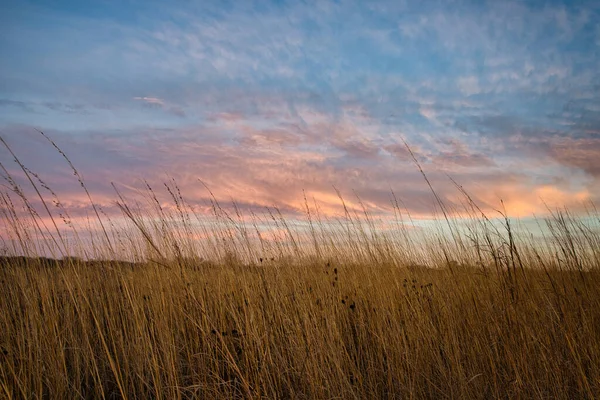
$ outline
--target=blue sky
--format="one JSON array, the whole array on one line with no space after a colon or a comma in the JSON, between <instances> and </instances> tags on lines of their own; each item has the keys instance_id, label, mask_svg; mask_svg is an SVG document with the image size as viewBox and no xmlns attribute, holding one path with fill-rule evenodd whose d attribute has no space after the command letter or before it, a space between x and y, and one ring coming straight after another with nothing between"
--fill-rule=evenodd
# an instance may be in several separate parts
<instances>
[{"instance_id":1,"label":"blue sky","mask_svg":"<svg viewBox=\"0 0 600 400\"><path fill-rule=\"evenodd\" d=\"M600 197L600 2L356 1L289 2L129 1L2 1L0 19L0 132L33 169L42 171L47 181L57 184L75 206L86 201L64 178L67 168L41 139L34 128L46 131L69 154L101 201L111 204L111 181L133 188L144 178L158 182L173 175L193 202L207 198L198 178L206 181L220 199L234 198L245 205L275 205L291 211L301 208L303 188L334 214L339 206L332 185L351 196L354 190L373 210L388 211L390 189L401 196L411 211L426 214L433 201L401 141L407 140L443 197L451 203L459 200L446 174L461 182L486 208L496 207L502 198L515 216L544 211L544 203L573 206ZM0 152L1 161L9 160L7 152Z\"/></svg>"}]
</instances>

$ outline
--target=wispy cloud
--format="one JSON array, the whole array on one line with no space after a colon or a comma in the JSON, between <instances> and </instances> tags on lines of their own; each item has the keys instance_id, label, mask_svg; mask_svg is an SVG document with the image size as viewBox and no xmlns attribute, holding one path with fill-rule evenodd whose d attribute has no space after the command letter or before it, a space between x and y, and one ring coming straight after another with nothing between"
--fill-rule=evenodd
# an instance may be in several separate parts
<instances>
[{"instance_id":1,"label":"wispy cloud","mask_svg":"<svg viewBox=\"0 0 600 400\"><path fill-rule=\"evenodd\" d=\"M147 104L160 106L161 107L165 105L165 102L161 99L154 97L134 97L134 100L138 100L143 102Z\"/></svg>"},{"instance_id":2,"label":"wispy cloud","mask_svg":"<svg viewBox=\"0 0 600 400\"><path fill-rule=\"evenodd\" d=\"M223 200L232 196L249 204L274 205L295 210L303 188L330 202L332 184L351 195L354 189L367 202L382 211L389 205L389 189L404 195L411 211L425 213L431 198L402 142L406 139L444 197L452 202L456 193L446 173L472 189L475 196L490 208L501 198L519 210L540 210L539 198L548 197L570 202L600 197L598 168L600 120L600 59L598 51L600 9L595 2L554 2L543 5L529 2L455 2L451 5L412 1L326 1L313 4L266 2L259 4L235 2L226 8L212 1L165 6L141 2L117 7L108 3L89 10L83 7L75 11L59 1L53 8L35 3L14 7L1 17L9 34L1 36L0 130L32 158L31 163L62 183L56 160L43 155L48 149L27 144L35 135L25 133L30 125L52 131L78 161L99 192L109 193L106 183L117 178L127 185L145 175L157 180L165 171L173 174L198 202L205 197L195 178L203 177Z\"/></svg>"},{"instance_id":3,"label":"wispy cloud","mask_svg":"<svg viewBox=\"0 0 600 400\"><path fill-rule=\"evenodd\" d=\"M180 117L185 117L186 115L184 110L180 106L176 106L167 104L164 100L156 97L149 97L146 96L142 97L135 97L132 99L143 102L146 106L159 108Z\"/></svg>"}]
</instances>

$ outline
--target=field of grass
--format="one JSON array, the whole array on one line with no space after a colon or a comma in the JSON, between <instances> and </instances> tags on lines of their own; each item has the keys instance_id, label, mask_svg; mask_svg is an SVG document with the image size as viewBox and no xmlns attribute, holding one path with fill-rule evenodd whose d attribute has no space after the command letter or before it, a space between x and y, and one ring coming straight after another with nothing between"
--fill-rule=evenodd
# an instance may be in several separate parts
<instances>
[{"instance_id":1,"label":"field of grass","mask_svg":"<svg viewBox=\"0 0 600 400\"><path fill-rule=\"evenodd\" d=\"M0 259L0 398L165 398L300 398L304 399L455 398L600 398L600 238L598 214L591 212L581 219L562 209L541 222L544 234L533 237L517 229L511 218L489 219L465 191L462 215L438 202L439 228L425 232L415 228L398 208L393 230L364 210L346 210L339 220L324 218L307 200L303 224L295 224L272 208L262 216L246 215L234 206L228 210L213 199L211 216L199 215L186 203L173 182L165 186L172 204L168 208L149 187L143 207L115 192L125 226L92 205L96 228L87 233L74 228L58 197L40 177L18 162L27 190L3 166L4 188L0 198L2 229L7 254ZM73 167L85 193L84 181Z\"/></svg>"}]
</instances>

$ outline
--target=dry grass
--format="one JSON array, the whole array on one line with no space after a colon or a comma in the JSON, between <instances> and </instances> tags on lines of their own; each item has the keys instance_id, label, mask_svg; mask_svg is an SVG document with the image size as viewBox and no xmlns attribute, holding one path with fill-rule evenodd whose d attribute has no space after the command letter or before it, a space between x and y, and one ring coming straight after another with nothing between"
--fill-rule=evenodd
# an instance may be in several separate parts
<instances>
[{"instance_id":1,"label":"dry grass","mask_svg":"<svg viewBox=\"0 0 600 400\"><path fill-rule=\"evenodd\" d=\"M298 228L273 209L260 216L243 217L241 210L225 211L214 199L211 219L194 213L172 182L166 186L173 206L167 210L150 187L146 194L147 206L138 208L118 193L120 207L129 226L120 227L94 207L99 229L91 242L70 225L67 211L41 179L19 163L42 203L47 195L54 199L39 209L3 167L9 189L0 196L3 226L9 255L28 256L0 258L0 398L291 398L322 399L413 398L595 398L600 396L600 300L597 213L581 220L562 210L547 219L546 237L533 239L515 230L509 217L492 222L464 192L467 219L456 219L440 200L443 217L438 231L412 234L409 222L399 217L396 229L380 229L379 221L364 210L347 210L342 222L328 220L306 204L305 224ZM65 257L60 261L40 257L49 253ZM112 255L126 261L100 261ZM88 261L68 256L84 255ZM61 217L67 229L59 229Z\"/></svg>"}]
</instances>

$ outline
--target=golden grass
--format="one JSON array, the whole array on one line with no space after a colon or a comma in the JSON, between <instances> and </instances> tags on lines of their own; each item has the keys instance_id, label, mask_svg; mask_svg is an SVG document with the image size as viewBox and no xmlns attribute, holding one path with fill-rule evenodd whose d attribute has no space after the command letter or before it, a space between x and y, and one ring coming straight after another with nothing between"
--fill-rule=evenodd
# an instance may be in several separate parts
<instances>
[{"instance_id":1,"label":"golden grass","mask_svg":"<svg viewBox=\"0 0 600 400\"><path fill-rule=\"evenodd\" d=\"M100 227L90 243L66 222L68 234L58 228L60 218L52 219L52 206L44 206L52 221L41 216L5 168L9 190L0 197L3 231L8 232L9 256L0 259L0 398L167 398L293 398L316 399L421 398L600 398L600 256L596 213L580 219L564 211L553 213L547 221L546 237L534 239L518 233L508 216L494 223L465 192L466 224L439 201L444 217L439 231L412 235L405 220L396 220L397 230L381 230L375 217L347 210L342 222L328 221L307 205L305 223L301 229L272 209L262 217L244 218L240 210L226 211L213 199L213 218L200 217L186 204L175 185L166 185L174 206L166 210L149 187L147 207L135 208L119 193L119 205L129 225L121 229L94 207ZM23 171L43 203L45 183L23 166ZM50 251L64 257L61 261L42 257ZM136 262L106 261L111 255ZM56 208L68 223L68 215L59 203ZM267 234L263 228L268 222L275 233Z\"/></svg>"},{"instance_id":2,"label":"golden grass","mask_svg":"<svg viewBox=\"0 0 600 400\"><path fill-rule=\"evenodd\" d=\"M600 392L600 299L598 270L583 273L525 270L511 292L504 273L482 273L467 267L437 270L383 265L306 263L300 266L269 264L249 266L221 265L185 266L177 272L157 265L88 265L81 263L42 266L6 264L1 270L0 315L2 356L0 374L4 394L10 398L241 398L595 398Z\"/></svg>"}]
</instances>

